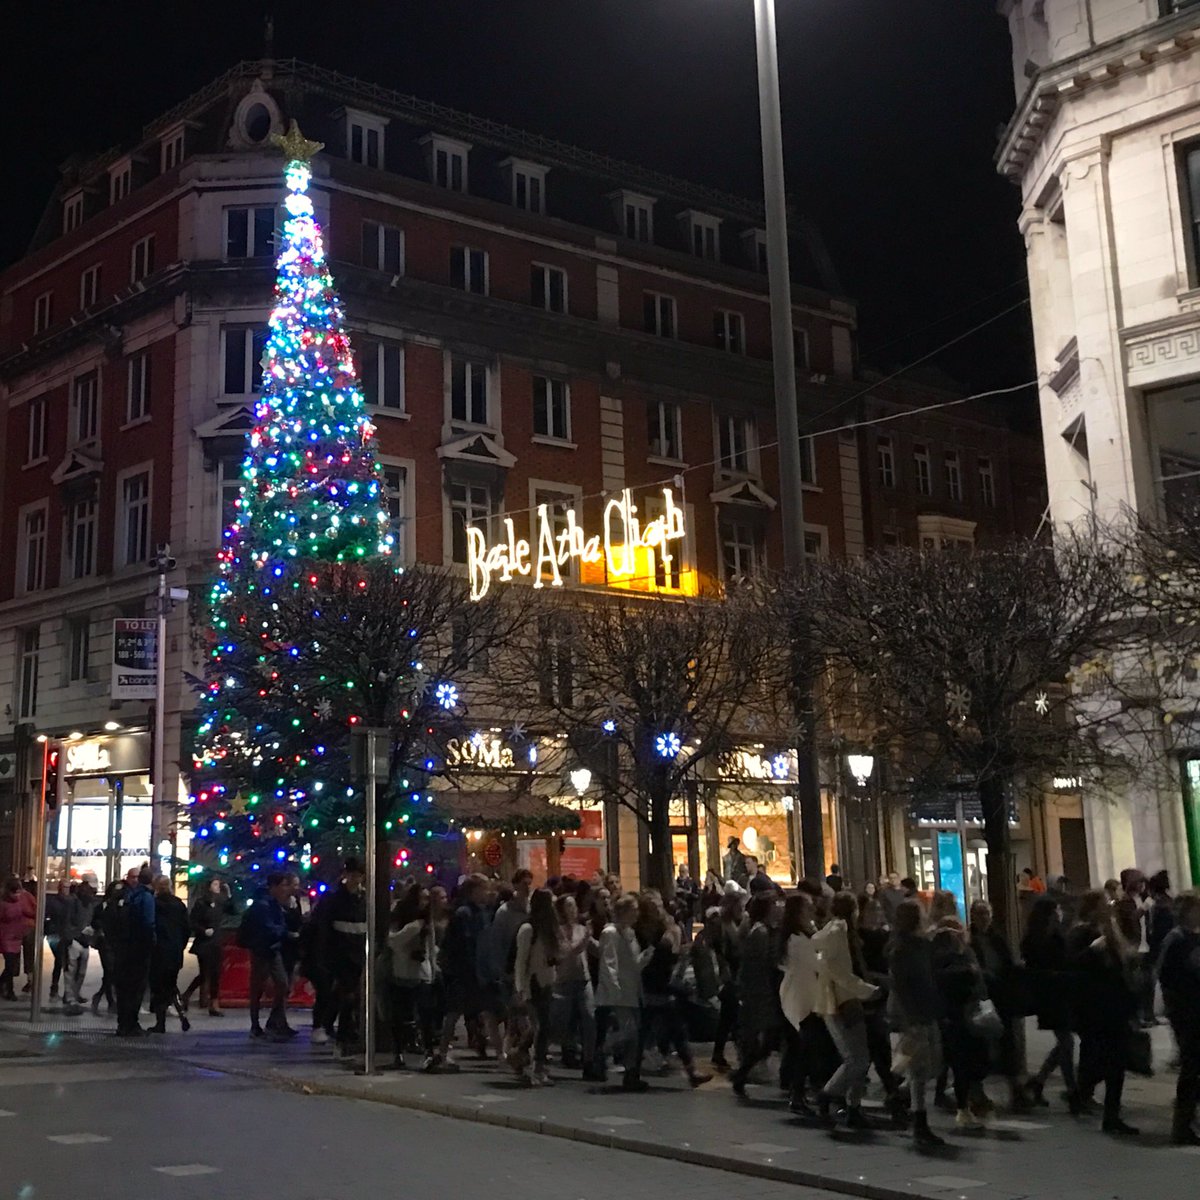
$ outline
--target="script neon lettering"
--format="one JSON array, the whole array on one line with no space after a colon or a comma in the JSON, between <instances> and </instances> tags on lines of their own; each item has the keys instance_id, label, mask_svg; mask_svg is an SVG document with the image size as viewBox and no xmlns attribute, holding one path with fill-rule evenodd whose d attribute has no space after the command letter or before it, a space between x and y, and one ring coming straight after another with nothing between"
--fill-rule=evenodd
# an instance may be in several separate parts
<instances>
[{"instance_id":1,"label":"script neon lettering","mask_svg":"<svg viewBox=\"0 0 1200 1200\"><path fill-rule=\"evenodd\" d=\"M510 582L516 575L527 576L535 571L534 586L562 586L562 569L574 560L587 565L605 561L610 578L630 578L637 570L637 550L652 550L669 574L674 560L670 547L686 537L684 514L670 489L663 489L663 514L643 523L628 488L604 505L602 535L587 535L574 509L566 510L564 527L557 530L548 504L538 504L535 514L535 550L531 553L531 543L517 537L512 518L504 518L504 539L489 547L483 531L475 527L467 528L468 575L472 600L482 600L494 582Z\"/></svg>"}]
</instances>

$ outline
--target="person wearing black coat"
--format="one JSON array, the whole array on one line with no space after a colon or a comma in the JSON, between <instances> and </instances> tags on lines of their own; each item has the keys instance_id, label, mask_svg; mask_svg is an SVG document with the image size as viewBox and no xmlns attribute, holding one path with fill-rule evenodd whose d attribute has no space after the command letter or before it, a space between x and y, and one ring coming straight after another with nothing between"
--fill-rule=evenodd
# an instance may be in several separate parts
<instances>
[{"instance_id":1,"label":"person wearing black coat","mask_svg":"<svg viewBox=\"0 0 1200 1200\"><path fill-rule=\"evenodd\" d=\"M1056 1043L1029 1082L1029 1094L1034 1105L1045 1106L1044 1086L1055 1069L1060 1071L1067 1089L1067 1101L1073 1115L1079 1115L1081 1108L1075 1069L1075 1045L1071 1027L1070 989L1071 977L1068 969L1067 942L1062 927L1061 911L1056 899L1041 896L1032 906L1021 948L1039 1028L1053 1033Z\"/></svg>"},{"instance_id":2,"label":"person wearing black coat","mask_svg":"<svg viewBox=\"0 0 1200 1200\"><path fill-rule=\"evenodd\" d=\"M984 977L988 995L1003 1023L1003 1032L995 1046L995 1061L997 1069L1008 1080L1012 1112L1028 1111L1031 1106L1022 1086L1019 1075L1020 1057L1017 1045L1015 1022L1023 1014L1018 1000L1019 970L1006 939L993 923L991 906L986 900L975 900L970 907L970 943Z\"/></svg>"},{"instance_id":3,"label":"person wearing black coat","mask_svg":"<svg viewBox=\"0 0 1200 1200\"><path fill-rule=\"evenodd\" d=\"M969 1015L976 1005L988 996L977 960L970 947L965 929L956 916L943 916L932 933L932 953L934 976L944 1005L941 1029L946 1063L952 1075L957 1127L975 1130L980 1129L988 1112L982 1085L988 1071L988 1048L986 1040L974 1033L969 1022Z\"/></svg>"},{"instance_id":4,"label":"person wearing black coat","mask_svg":"<svg viewBox=\"0 0 1200 1200\"><path fill-rule=\"evenodd\" d=\"M220 1005L220 988L223 952L222 926L229 906L229 894L222 881L214 877L208 883L204 891L194 904L190 913L191 952L197 959L197 974L180 997L185 1010L193 993L199 989L201 1006L207 1005L210 1016L220 1017L224 1015Z\"/></svg>"},{"instance_id":5,"label":"person wearing black coat","mask_svg":"<svg viewBox=\"0 0 1200 1200\"><path fill-rule=\"evenodd\" d=\"M1137 949L1119 929L1114 911L1102 893L1089 893L1081 900L1078 921L1067 936L1068 961L1073 972L1074 1022L1080 1037L1078 1080L1081 1104L1085 1110L1091 1107L1092 1093L1099 1082L1106 1084L1102 1130L1111 1134L1136 1135L1139 1131L1121 1120L1121 1106L1131 1025L1137 1014Z\"/></svg>"},{"instance_id":6,"label":"person wearing black coat","mask_svg":"<svg viewBox=\"0 0 1200 1200\"><path fill-rule=\"evenodd\" d=\"M171 880L163 875L154 879L155 941L150 960L149 980L150 988L150 1008L157 1021L150 1031L154 1033L166 1033L166 1012L176 1003L178 975L181 970L190 927L188 914L185 904L171 892ZM181 1017L185 1032L188 1027L186 1018Z\"/></svg>"},{"instance_id":7,"label":"person wearing black coat","mask_svg":"<svg viewBox=\"0 0 1200 1200\"><path fill-rule=\"evenodd\" d=\"M1164 938L1158 963L1158 976L1168 1017L1178 1046L1180 1066L1174 1105L1172 1140L1177 1145L1200 1146L1195 1124L1197 1106L1200 1101L1200 895L1189 893L1179 897L1176 925Z\"/></svg>"}]
</instances>

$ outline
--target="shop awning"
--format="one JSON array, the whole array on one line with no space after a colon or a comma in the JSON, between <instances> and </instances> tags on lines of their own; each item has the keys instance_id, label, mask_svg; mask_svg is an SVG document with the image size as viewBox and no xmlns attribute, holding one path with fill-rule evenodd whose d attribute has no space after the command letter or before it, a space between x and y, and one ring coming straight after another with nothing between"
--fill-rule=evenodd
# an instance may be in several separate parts
<instances>
[{"instance_id":1,"label":"shop awning","mask_svg":"<svg viewBox=\"0 0 1200 1200\"><path fill-rule=\"evenodd\" d=\"M446 790L434 793L434 806L463 828L490 830L530 836L543 836L577 829L580 824L579 814L570 808L552 803L545 797L529 793Z\"/></svg>"}]
</instances>

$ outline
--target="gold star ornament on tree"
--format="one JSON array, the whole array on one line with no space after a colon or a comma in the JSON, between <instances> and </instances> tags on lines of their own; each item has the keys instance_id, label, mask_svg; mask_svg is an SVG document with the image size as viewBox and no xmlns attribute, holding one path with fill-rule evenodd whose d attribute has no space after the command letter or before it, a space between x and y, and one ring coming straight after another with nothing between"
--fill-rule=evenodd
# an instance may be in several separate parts
<instances>
[{"instance_id":1,"label":"gold star ornament on tree","mask_svg":"<svg viewBox=\"0 0 1200 1200\"><path fill-rule=\"evenodd\" d=\"M324 148L324 143L308 140L301 133L297 121L293 119L286 134L273 134L271 139L273 144L280 148L289 162L296 161L307 163L320 151Z\"/></svg>"},{"instance_id":2,"label":"gold star ornament on tree","mask_svg":"<svg viewBox=\"0 0 1200 1200\"><path fill-rule=\"evenodd\" d=\"M244 815L247 810L249 801L244 795L239 792L233 796L230 802L230 810L237 815Z\"/></svg>"}]
</instances>

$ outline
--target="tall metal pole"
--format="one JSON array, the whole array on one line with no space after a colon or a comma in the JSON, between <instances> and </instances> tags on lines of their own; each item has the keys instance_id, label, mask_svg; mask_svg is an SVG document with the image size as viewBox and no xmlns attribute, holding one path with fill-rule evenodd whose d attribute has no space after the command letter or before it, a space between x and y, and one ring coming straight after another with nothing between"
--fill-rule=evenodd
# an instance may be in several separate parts
<instances>
[{"instance_id":1,"label":"tall metal pole","mask_svg":"<svg viewBox=\"0 0 1200 1200\"><path fill-rule=\"evenodd\" d=\"M30 1019L32 1024L40 1017L41 990L43 971L44 935L48 862L47 835L47 794L46 783L52 743L49 739L43 743L43 766L39 809L35 823L37 876L36 883L36 903L34 927L34 950L31 966ZM53 743L58 752L57 780L61 781L65 767L61 743Z\"/></svg>"},{"instance_id":2,"label":"tall metal pole","mask_svg":"<svg viewBox=\"0 0 1200 1200\"><path fill-rule=\"evenodd\" d=\"M156 680L153 755L153 781L151 801L150 860L152 871L157 875L163 870L159 848L166 822L166 783L164 775L166 659L167 645L167 616L169 605L167 586L167 563L174 563L169 558L169 546L160 547L158 558L158 583L156 601L157 628L156 633Z\"/></svg>"},{"instance_id":3,"label":"tall metal pole","mask_svg":"<svg viewBox=\"0 0 1200 1200\"><path fill-rule=\"evenodd\" d=\"M377 800L377 744L378 730L368 727L365 734L366 761L365 812L365 847L364 880L367 912L363 990L364 1006L364 1061L362 1071L364 1075L372 1075L374 1068L376 1034L375 1017L375 958L376 922L375 899L377 836L376 832Z\"/></svg>"},{"instance_id":4,"label":"tall metal pole","mask_svg":"<svg viewBox=\"0 0 1200 1200\"><path fill-rule=\"evenodd\" d=\"M784 566L788 573L798 577L805 569L804 520L801 455L795 371L780 93L774 0L754 0L768 267L776 421L778 439L780 506L783 530ZM820 878L824 873L823 832L818 767L811 709L811 681L805 680L800 690L800 744L798 748L797 830L801 841L805 876ZM796 663L804 663L807 657L802 646L796 651ZM795 630L793 636L804 638L803 630Z\"/></svg>"}]
</instances>

